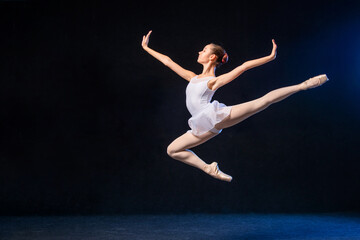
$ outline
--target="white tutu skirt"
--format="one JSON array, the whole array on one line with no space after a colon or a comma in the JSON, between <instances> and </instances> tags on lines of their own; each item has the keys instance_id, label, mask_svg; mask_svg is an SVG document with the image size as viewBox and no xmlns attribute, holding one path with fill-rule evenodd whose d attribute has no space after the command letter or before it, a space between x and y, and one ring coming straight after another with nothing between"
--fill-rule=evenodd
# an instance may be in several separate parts
<instances>
[{"instance_id":1,"label":"white tutu skirt","mask_svg":"<svg viewBox=\"0 0 360 240\"><path fill-rule=\"evenodd\" d=\"M214 128L216 124L220 122L224 119L230 114L231 108L215 100L214 101L210 103L203 109L191 117L188 121L188 123L191 129L191 133L197 136L199 136L209 131Z\"/></svg>"}]
</instances>

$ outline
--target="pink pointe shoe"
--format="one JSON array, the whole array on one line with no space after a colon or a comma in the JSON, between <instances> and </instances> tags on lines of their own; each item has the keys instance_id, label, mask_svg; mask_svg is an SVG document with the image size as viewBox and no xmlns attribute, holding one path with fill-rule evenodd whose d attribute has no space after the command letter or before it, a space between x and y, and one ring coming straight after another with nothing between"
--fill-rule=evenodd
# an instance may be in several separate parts
<instances>
[{"instance_id":1,"label":"pink pointe shoe","mask_svg":"<svg viewBox=\"0 0 360 240\"><path fill-rule=\"evenodd\" d=\"M313 77L309 79L304 82L303 81L304 86L304 90L310 89L313 88L320 86L329 80L326 74L321 74L323 75L320 75Z\"/></svg>"},{"instance_id":2,"label":"pink pointe shoe","mask_svg":"<svg viewBox=\"0 0 360 240\"><path fill-rule=\"evenodd\" d=\"M218 164L217 162L213 162L212 164L206 166L204 171L213 177L223 181L231 182L232 178L231 176L224 173L219 169Z\"/></svg>"}]
</instances>

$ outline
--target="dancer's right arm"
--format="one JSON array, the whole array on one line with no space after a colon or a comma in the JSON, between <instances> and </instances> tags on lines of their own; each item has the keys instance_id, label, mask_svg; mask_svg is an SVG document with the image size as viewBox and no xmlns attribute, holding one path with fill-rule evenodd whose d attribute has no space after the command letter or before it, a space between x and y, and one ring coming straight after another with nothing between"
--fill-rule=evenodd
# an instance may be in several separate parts
<instances>
[{"instance_id":1,"label":"dancer's right arm","mask_svg":"<svg viewBox=\"0 0 360 240\"><path fill-rule=\"evenodd\" d=\"M148 53L168 67L180 76L189 82L194 76L195 78L196 74L190 71L183 68L172 60L171 58L152 49L148 47L149 38L152 31L148 31L150 32L145 36L143 36L142 45L143 49L148 52Z\"/></svg>"}]
</instances>

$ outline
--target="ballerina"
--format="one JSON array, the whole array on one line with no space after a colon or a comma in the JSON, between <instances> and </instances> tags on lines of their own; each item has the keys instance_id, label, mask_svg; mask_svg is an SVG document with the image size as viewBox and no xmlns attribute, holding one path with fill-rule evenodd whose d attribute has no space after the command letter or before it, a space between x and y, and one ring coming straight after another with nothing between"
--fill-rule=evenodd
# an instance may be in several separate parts
<instances>
[{"instance_id":1,"label":"ballerina","mask_svg":"<svg viewBox=\"0 0 360 240\"><path fill-rule=\"evenodd\" d=\"M201 74L197 75L193 72L183 68L167 56L152 49L148 46L150 36L153 31L149 31L148 34L143 36L142 45L143 49L183 78L189 82L186 89L186 105L192 116L188 122L191 129L173 141L167 148L167 152L170 157L197 168L203 171L213 177L228 182L232 180L231 176L220 171L217 162L207 164L192 151L190 149L204 143L217 135L224 129L235 125L243 121L249 117L265 109L272 104L282 100L297 92L317 87L328 81L328 77L324 74L311 78L299 84L276 89L257 99L247 102L231 106L227 106L215 100L211 102L212 97L216 90L232 81L248 70L272 61L276 58L277 46L273 38L272 43L272 50L270 55L245 62L228 73L217 76L214 74L217 68L228 61L228 55L222 46L211 43L205 46L199 53L197 61L203 66L203 70Z\"/></svg>"}]
</instances>

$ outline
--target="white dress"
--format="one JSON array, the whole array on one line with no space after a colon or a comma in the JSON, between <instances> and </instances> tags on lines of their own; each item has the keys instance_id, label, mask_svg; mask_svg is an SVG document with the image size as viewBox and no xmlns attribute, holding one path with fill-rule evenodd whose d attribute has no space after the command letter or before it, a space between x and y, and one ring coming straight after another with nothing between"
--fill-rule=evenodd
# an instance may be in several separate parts
<instances>
[{"instance_id":1,"label":"white dress","mask_svg":"<svg viewBox=\"0 0 360 240\"><path fill-rule=\"evenodd\" d=\"M215 92L207 87L208 81L214 77L210 76L210 77L199 78L196 76L191 79L186 89L186 105L188 109L192 116L188 121L188 123L191 129L191 133L197 136L199 136L209 131L215 132L219 132L218 130L214 129L215 125L220 122L230 114L231 108L215 100L210 102Z\"/></svg>"}]
</instances>

